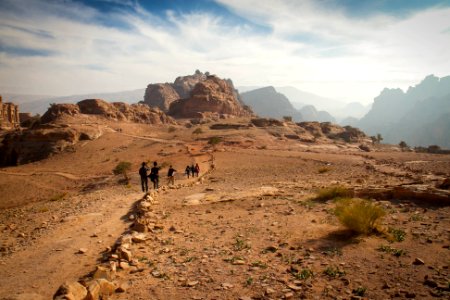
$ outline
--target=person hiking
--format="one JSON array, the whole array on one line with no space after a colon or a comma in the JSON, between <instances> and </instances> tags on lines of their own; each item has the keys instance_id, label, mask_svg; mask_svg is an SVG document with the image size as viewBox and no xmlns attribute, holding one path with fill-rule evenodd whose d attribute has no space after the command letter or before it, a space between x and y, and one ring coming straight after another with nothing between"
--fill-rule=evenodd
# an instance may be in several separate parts
<instances>
[{"instance_id":1,"label":"person hiking","mask_svg":"<svg viewBox=\"0 0 450 300\"><path fill-rule=\"evenodd\" d=\"M188 179L189 179L190 175L190 170L191 170L189 165L187 165L185 171L185 173Z\"/></svg>"},{"instance_id":2,"label":"person hiking","mask_svg":"<svg viewBox=\"0 0 450 300\"><path fill-rule=\"evenodd\" d=\"M168 171L168 184L172 183L173 186L174 184L174 175L176 171L172 166L171 164Z\"/></svg>"},{"instance_id":3,"label":"person hiking","mask_svg":"<svg viewBox=\"0 0 450 300\"><path fill-rule=\"evenodd\" d=\"M139 174L141 179L141 183L142 191L146 193L148 192L148 178L147 173L149 169L147 166L146 162L142 162L142 165L140 169L139 170Z\"/></svg>"},{"instance_id":4,"label":"person hiking","mask_svg":"<svg viewBox=\"0 0 450 300\"><path fill-rule=\"evenodd\" d=\"M197 178L199 176L200 168L197 162L194 168L194 170Z\"/></svg>"},{"instance_id":5,"label":"person hiking","mask_svg":"<svg viewBox=\"0 0 450 300\"><path fill-rule=\"evenodd\" d=\"M195 167L193 163L190 167L191 172L192 176L193 178L195 174Z\"/></svg>"},{"instance_id":6,"label":"person hiking","mask_svg":"<svg viewBox=\"0 0 450 300\"><path fill-rule=\"evenodd\" d=\"M157 166L157 162L156 161L153 163L153 167L151 169L150 174L149 176L152 182L153 182L153 186L155 190L159 188L159 173L160 167Z\"/></svg>"}]
</instances>

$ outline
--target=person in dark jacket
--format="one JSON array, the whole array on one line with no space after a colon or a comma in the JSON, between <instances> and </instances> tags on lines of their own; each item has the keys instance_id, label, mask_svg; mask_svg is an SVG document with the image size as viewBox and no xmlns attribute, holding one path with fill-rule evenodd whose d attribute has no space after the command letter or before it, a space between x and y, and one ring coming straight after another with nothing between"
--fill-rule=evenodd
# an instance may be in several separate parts
<instances>
[{"instance_id":1,"label":"person in dark jacket","mask_svg":"<svg viewBox=\"0 0 450 300\"><path fill-rule=\"evenodd\" d=\"M157 162L156 161L153 163L153 167L151 169L150 174L149 176L152 182L153 182L153 186L155 190L159 188L159 173L160 167L157 166Z\"/></svg>"},{"instance_id":2,"label":"person in dark jacket","mask_svg":"<svg viewBox=\"0 0 450 300\"><path fill-rule=\"evenodd\" d=\"M142 165L140 169L139 170L139 174L141 179L141 183L142 191L146 193L147 191L148 193L148 177L147 173L149 169L146 164L146 162L142 162Z\"/></svg>"},{"instance_id":3,"label":"person in dark jacket","mask_svg":"<svg viewBox=\"0 0 450 300\"><path fill-rule=\"evenodd\" d=\"M185 171L185 173L188 179L189 179L190 175L190 172L191 170L189 165L187 165Z\"/></svg>"},{"instance_id":4,"label":"person in dark jacket","mask_svg":"<svg viewBox=\"0 0 450 300\"><path fill-rule=\"evenodd\" d=\"M170 184L170 182L173 186L174 184L174 176L176 171L172 166L171 164L168 171L168 184Z\"/></svg>"},{"instance_id":5,"label":"person in dark jacket","mask_svg":"<svg viewBox=\"0 0 450 300\"><path fill-rule=\"evenodd\" d=\"M194 168L194 171L196 175L197 178L199 176L200 168L198 164L197 162Z\"/></svg>"}]
</instances>

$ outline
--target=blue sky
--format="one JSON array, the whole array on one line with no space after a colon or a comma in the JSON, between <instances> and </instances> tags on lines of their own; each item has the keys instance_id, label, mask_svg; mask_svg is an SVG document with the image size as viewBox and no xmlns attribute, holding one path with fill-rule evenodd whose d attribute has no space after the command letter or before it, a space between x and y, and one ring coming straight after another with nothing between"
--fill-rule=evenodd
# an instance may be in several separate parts
<instances>
[{"instance_id":1,"label":"blue sky","mask_svg":"<svg viewBox=\"0 0 450 300\"><path fill-rule=\"evenodd\" d=\"M143 88L149 83L173 81L179 75L191 74L197 69L232 79L237 86L255 85L294 86L302 90L344 101L370 102L385 87L400 87L404 89L417 83L430 73L439 76L450 75L450 1L386 0L375 1L359 0L190 0L142 1L136 0L0 0L0 92L61 95L115 91Z\"/></svg>"}]
</instances>

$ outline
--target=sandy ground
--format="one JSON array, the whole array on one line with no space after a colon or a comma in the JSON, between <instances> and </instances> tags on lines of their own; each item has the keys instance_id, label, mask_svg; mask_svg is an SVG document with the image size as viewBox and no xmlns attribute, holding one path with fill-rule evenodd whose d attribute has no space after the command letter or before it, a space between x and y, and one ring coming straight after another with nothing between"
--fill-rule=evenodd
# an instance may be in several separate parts
<instances>
[{"instance_id":1,"label":"sandy ground","mask_svg":"<svg viewBox=\"0 0 450 300\"><path fill-rule=\"evenodd\" d=\"M166 128L132 124L113 124L110 131L97 140L77 145L74 152L61 153L37 163L0 169L0 243L0 299L49 299L61 283L86 276L102 263L103 252L128 231L136 202L142 198L137 171L142 161L157 161L164 166L163 175L170 163L177 169L177 188L160 190L152 213L162 228L151 233L148 240L134 249L133 256L139 259L139 271L119 269L115 280L126 292L114 294L111 299L346 299L362 296L369 299L410 298L449 298L450 230L450 214L448 205L434 206L429 203L395 199L379 201L387 213L382 225L405 232L405 241L391 242L382 236L356 237L345 230L333 214L334 201L320 202L311 200L320 188L338 184L350 187L387 187L419 181L432 186L450 174L450 156L398 152L388 147L369 153L358 151L356 145L334 144L307 144L274 138L261 128L210 131L203 125L204 134L192 135L193 128L178 127L173 133ZM130 185L125 185L111 171L119 161L130 161L133 165ZM186 164L200 163L202 175L210 166L213 157L215 169L201 179L186 179L182 174ZM221 136L224 141L213 147L207 144L209 136ZM386 249L404 250L398 257ZM418 257L424 264L414 263Z\"/></svg>"}]
</instances>

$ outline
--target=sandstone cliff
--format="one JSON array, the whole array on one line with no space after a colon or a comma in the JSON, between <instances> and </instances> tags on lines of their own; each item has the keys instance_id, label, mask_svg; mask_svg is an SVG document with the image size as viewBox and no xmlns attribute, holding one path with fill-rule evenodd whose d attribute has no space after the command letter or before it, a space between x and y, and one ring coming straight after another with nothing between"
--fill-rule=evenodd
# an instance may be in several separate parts
<instances>
[{"instance_id":1,"label":"sandstone cliff","mask_svg":"<svg viewBox=\"0 0 450 300\"><path fill-rule=\"evenodd\" d=\"M237 94L231 81L218 78L217 76L211 75L204 80L196 84L191 92L189 98L181 99L175 101L171 103L168 114L177 118L200 118L213 114L223 116L235 116L244 117L252 115L251 109L243 105L237 97Z\"/></svg>"},{"instance_id":2,"label":"sandstone cliff","mask_svg":"<svg viewBox=\"0 0 450 300\"><path fill-rule=\"evenodd\" d=\"M3 100L1 94L0 96L0 129L12 129L18 127L19 127L20 123L19 116L19 112L18 105L16 105L12 103L3 103Z\"/></svg>"}]
</instances>

